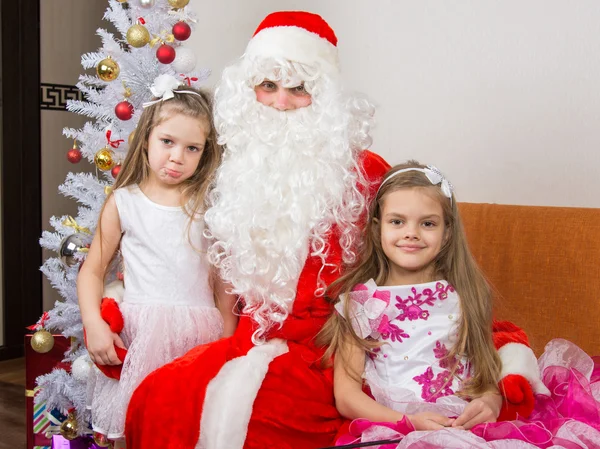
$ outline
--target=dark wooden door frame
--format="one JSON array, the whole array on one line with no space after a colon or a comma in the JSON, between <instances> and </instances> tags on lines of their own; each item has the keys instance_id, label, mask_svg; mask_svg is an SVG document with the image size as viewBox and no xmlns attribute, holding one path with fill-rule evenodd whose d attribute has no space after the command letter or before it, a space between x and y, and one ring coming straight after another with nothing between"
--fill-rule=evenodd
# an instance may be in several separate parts
<instances>
[{"instance_id":1,"label":"dark wooden door frame","mask_svg":"<svg viewBox=\"0 0 600 449\"><path fill-rule=\"evenodd\" d=\"M2 244L4 345L0 347L0 360L22 356L25 326L35 323L42 313L42 275L39 268L43 256L38 242L41 235L41 168L40 89L40 0L1 0L2 54L2 124L3 128L2 151Z\"/></svg>"}]
</instances>

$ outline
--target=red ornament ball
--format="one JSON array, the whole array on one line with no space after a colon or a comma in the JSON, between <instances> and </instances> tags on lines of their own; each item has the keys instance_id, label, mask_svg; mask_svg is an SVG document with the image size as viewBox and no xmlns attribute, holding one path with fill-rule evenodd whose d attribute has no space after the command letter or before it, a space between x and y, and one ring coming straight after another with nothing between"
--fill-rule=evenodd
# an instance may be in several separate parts
<instances>
[{"instance_id":1,"label":"red ornament ball","mask_svg":"<svg viewBox=\"0 0 600 449\"><path fill-rule=\"evenodd\" d=\"M120 165L115 165L111 170L111 175L116 179L121 169L121 165L119 164Z\"/></svg>"},{"instance_id":2,"label":"red ornament ball","mask_svg":"<svg viewBox=\"0 0 600 449\"><path fill-rule=\"evenodd\" d=\"M132 118L134 111L134 107L129 101L125 100L118 103L115 108L115 114L119 119L124 121L128 120Z\"/></svg>"},{"instance_id":3,"label":"red ornament ball","mask_svg":"<svg viewBox=\"0 0 600 449\"><path fill-rule=\"evenodd\" d=\"M190 37L191 33L191 28L186 22L180 21L175 23L171 32L178 41L185 41Z\"/></svg>"},{"instance_id":4,"label":"red ornament ball","mask_svg":"<svg viewBox=\"0 0 600 449\"><path fill-rule=\"evenodd\" d=\"M80 162L82 158L82 154L80 150L75 147L68 151L67 156L68 161L74 164Z\"/></svg>"},{"instance_id":5,"label":"red ornament ball","mask_svg":"<svg viewBox=\"0 0 600 449\"><path fill-rule=\"evenodd\" d=\"M174 48L168 45L164 44L158 48L156 52L156 56L160 63L165 64L170 64L175 59L176 53Z\"/></svg>"}]
</instances>

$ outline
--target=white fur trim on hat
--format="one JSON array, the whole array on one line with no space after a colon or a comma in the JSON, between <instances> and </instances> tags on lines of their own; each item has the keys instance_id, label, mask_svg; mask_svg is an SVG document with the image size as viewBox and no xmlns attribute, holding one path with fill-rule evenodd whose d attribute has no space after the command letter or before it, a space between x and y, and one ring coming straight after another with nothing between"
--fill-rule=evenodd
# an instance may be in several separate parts
<instances>
[{"instance_id":1,"label":"white fur trim on hat","mask_svg":"<svg viewBox=\"0 0 600 449\"><path fill-rule=\"evenodd\" d=\"M244 356L233 359L225 364L214 379L208 384L202 411L200 439L195 449L240 449L244 446L254 401L265 377L270 363L277 357L288 352L288 347L286 341L279 339L272 339L262 345L254 347Z\"/></svg>"},{"instance_id":2,"label":"white fur trim on hat","mask_svg":"<svg viewBox=\"0 0 600 449\"><path fill-rule=\"evenodd\" d=\"M326 39L303 28L292 26L280 26L263 29L250 40L246 50L245 56L252 57L278 57L308 65L318 65L328 72L339 70L339 65L337 47Z\"/></svg>"},{"instance_id":3,"label":"white fur trim on hat","mask_svg":"<svg viewBox=\"0 0 600 449\"><path fill-rule=\"evenodd\" d=\"M550 391L543 383L540 376L540 372L537 360L531 348L521 343L507 343L497 350L502 362L501 379L510 374L516 374L521 375L527 379L531 386L534 393L546 395L550 396Z\"/></svg>"}]
</instances>

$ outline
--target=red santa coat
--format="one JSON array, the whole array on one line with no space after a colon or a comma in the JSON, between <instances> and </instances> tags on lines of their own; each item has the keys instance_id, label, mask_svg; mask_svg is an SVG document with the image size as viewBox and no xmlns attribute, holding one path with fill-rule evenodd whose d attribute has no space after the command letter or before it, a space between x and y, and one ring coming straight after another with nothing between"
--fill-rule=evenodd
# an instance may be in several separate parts
<instances>
[{"instance_id":1,"label":"red santa coat","mask_svg":"<svg viewBox=\"0 0 600 449\"><path fill-rule=\"evenodd\" d=\"M315 346L314 338L332 312L332 306L322 297L315 296L318 274L323 265L319 257L308 257L300 277L293 308L282 328L270 332L266 343L257 347L250 340L256 325L249 316L242 316L234 336L193 349L184 356L150 374L134 392L129 405L126 421L126 436L128 449L177 449L197 448L214 449L311 449L330 445L344 421L335 408L332 369L323 369L321 365L323 350ZM371 152L363 151L361 161L365 176L372 184L371 195L376 190L389 166L383 159ZM341 267L341 249L336 235L329 237L328 263ZM329 284L339 277L339 268L321 271L321 279ZM512 341L509 334L504 342Z\"/></svg>"}]
</instances>

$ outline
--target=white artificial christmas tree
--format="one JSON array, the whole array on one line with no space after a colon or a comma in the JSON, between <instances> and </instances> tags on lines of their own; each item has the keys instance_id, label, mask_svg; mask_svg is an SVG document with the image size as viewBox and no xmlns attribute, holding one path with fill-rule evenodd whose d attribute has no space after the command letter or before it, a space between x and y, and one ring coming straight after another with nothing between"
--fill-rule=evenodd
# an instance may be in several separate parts
<instances>
[{"instance_id":1,"label":"white artificial christmas tree","mask_svg":"<svg viewBox=\"0 0 600 449\"><path fill-rule=\"evenodd\" d=\"M196 61L194 52L176 39L186 40L195 21L187 0L132 0L128 3L109 0L104 19L113 23L119 34L115 36L103 29L96 30L102 41L102 49L82 55L82 66L86 69L94 69L97 73L81 75L77 86L85 95L85 101L69 101L66 109L92 118L80 129L65 128L62 134L77 141L82 156L97 167L96 174L84 173L69 173L65 181L59 188L60 193L77 201L79 205L77 217L52 217L50 223L56 232L44 232L39 242L43 247L57 252L58 256L46 260L41 269L62 297L48 313L43 322L43 327L71 339L71 349L65 356L65 362L71 364L71 372L59 368L37 379L38 389L35 399L36 403L46 402L46 410L59 409L63 414L72 411L80 434L84 433L90 418L86 406L87 375L91 365L83 341L83 332L76 289L76 280L80 264L84 262L86 247L91 241L104 201L116 174L116 167L124 160L129 147L128 140L135 128L142 112L142 104L152 99L150 88L155 78L162 74L171 74L188 83L201 84L208 76L208 70L195 71ZM131 119L121 120L130 115L129 104L120 105L119 118L114 108L123 101L128 101L134 109ZM159 57L170 59L175 54L171 64L159 63L156 50L160 48ZM113 269L107 281L114 280L116 273Z\"/></svg>"}]
</instances>

